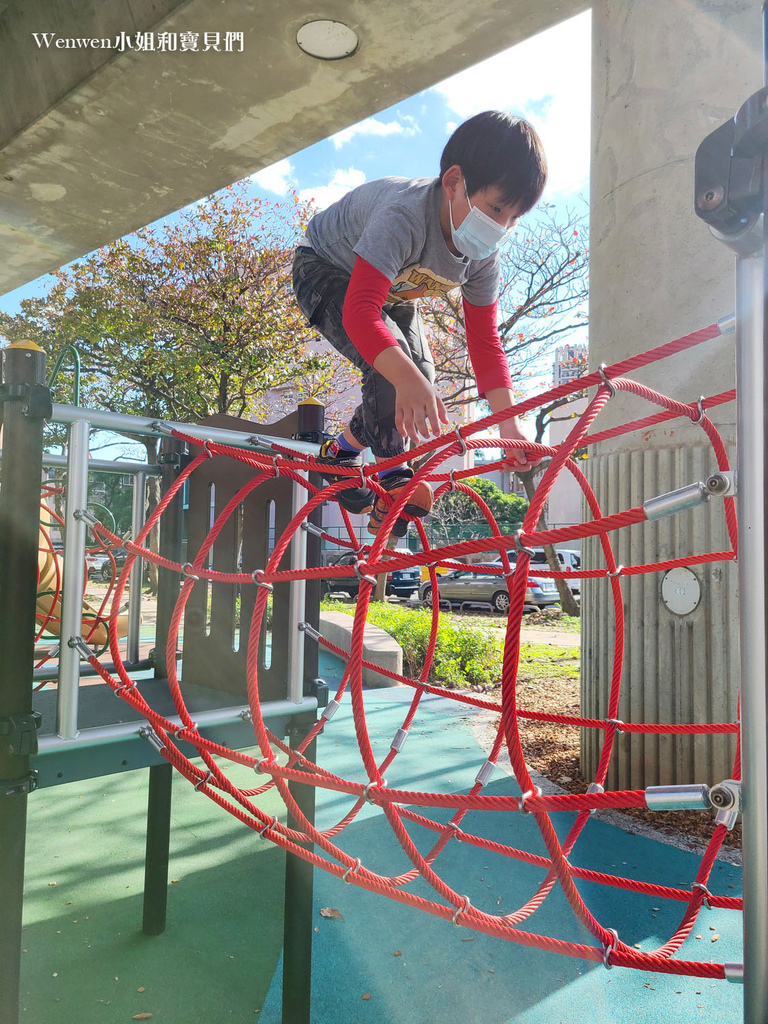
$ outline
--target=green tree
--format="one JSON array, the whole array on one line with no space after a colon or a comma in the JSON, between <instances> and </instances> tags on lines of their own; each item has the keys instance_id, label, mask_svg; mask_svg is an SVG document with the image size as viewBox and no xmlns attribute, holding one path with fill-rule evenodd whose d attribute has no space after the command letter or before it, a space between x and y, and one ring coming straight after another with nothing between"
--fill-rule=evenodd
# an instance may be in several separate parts
<instances>
[{"instance_id":1,"label":"green tree","mask_svg":"<svg viewBox=\"0 0 768 1024\"><path fill-rule=\"evenodd\" d=\"M484 514L474 500L462 491L454 490L443 495L433 507L429 523L432 542L436 544L449 544L461 539L471 539L488 536L491 532ZM496 484L482 476L463 480L485 501L496 522L508 530L520 528L530 503L520 496L504 494Z\"/></svg>"},{"instance_id":2,"label":"green tree","mask_svg":"<svg viewBox=\"0 0 768 1024\"><path fill-rule=\"evenodd\" d=\"M43 298L25 300L18 316L0 315L0 333L10 341L30 337L46 350L52 363L64 345L76 345L83 362L82 401L87 406L162 419L192 421L216 412L261 419L268 410L265 393L279 387L301 397L316 396L331 387L341 359L317 351L314 338L293 298L290 282L293 249L312 211L294 197L284 204L271 204L249 196L243 183L202 200L173 221L144 229L104 247L83 260L54 274L55 284ZM71 395L71 372L65 369L56 392L58 401ZM149 463L156 461L157 440L144 439ZM157 500L156 481L151 477L150 513Z\"/></svg>"}]
</instances>

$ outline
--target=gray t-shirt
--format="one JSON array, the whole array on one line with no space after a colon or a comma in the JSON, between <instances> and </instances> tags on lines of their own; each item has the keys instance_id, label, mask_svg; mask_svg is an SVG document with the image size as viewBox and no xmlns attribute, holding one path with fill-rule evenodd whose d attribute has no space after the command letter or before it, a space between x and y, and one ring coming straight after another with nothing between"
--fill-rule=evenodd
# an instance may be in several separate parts
<instances>
[{"instance_id":1,"label":"gray t-shirt","mask_svg":"<svg viewBox=\"0 0 768 1024\"><path fill-rule=\"evenodd\" d=\"M357 255L361 257L392 281L388 301L414 301L423 297L444 295L460 287L467 300L477 306L491 305L498 297L499 257L495 254L483 260L471 260L453 255L445 242L439 220L441 181L436 178L411 179L388 177L360 185L311 219L306 232L306 243L320 256L333 265L351 274Z\"/></svg>"}]
</instances>

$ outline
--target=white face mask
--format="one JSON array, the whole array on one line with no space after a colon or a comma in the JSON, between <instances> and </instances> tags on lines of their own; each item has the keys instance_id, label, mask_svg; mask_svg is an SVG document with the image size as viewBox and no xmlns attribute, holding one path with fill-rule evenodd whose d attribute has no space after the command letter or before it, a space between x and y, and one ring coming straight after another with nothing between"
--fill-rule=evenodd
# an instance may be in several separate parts
<instances>
[{"instance_id":1,"label":"white face mask","mask_svg":"<svg viewBox=\"0 0 768 1024\"><path fill-rule=\"evenodd\" d=\"M466 183L463 183L470 207L468 214L456 229L453 224L451 203L449 200L449 211L452 239L455 246L462 254L472 260L480 260L488 257L498 250L508 239L514 231L514 226L506 229L470 203Z\"/></svg>"}]
</instances>

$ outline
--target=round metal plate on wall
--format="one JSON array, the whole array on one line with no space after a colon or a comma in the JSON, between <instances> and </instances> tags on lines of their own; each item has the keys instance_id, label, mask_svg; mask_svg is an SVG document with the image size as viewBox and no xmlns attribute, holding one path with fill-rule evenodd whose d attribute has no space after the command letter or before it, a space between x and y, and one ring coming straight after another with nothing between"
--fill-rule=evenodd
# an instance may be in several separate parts
<instances>
[{"instance_id":1,"label":"round metal plate on wall","mask_svg":"<svg viewBox=\"0 0 768 1024\"><path fill-rule=\"evenodd\" d=\"M699 581L695 574L685 567L678 567L670 570L664 575L661 586L661 594L663 602L669 611L678 616L683 616L692 613L699 605L701 598L701 589Z\"/></svg>"}]
</instances>

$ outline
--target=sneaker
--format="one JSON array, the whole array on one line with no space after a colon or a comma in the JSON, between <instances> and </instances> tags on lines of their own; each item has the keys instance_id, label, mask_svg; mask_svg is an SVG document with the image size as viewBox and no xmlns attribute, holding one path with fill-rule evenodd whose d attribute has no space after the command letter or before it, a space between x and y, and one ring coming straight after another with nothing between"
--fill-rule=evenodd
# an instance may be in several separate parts
<instances>
[{"instance_id":1,"label":"sneaker","mask_svg":"<svg viewBox=\"0 0 768 1024\"><path fill-rule=\"evenodd\" d=\"M370 512L374 505L374 495L370 488L353 485L355 478L350 476L335 474L321 470L322 477L329 483L334 483L342 479L349 480L351 486L343 489L336 493L335 497L340 505L347 511L353 514L359 514ZM363 464L362 454L349 452L335 444L335 439L324 442L321 446L317 462L324 465L332 465L351 468L362 468ZM339 450L334 451L332 446Z\"/></svg>"},{"instance_id":2,"label":"sneaker","mask_svg":"<svg viewBox=\"0 0 768 1024\"><path fill-rule=\"evenodd\" d=\"M408 519L403 516L422 518L431 511L433 500L432 489L428 483L420 482L413 491L393 527L392 534L400 539L406 535L408 528ZM407 468L387 475L379 481L394 501L414 475L413 469ZM368 524L368 532L372 534L377 533L387 514L391 504L377 495Z\"/></svg>"}]
</instances>

